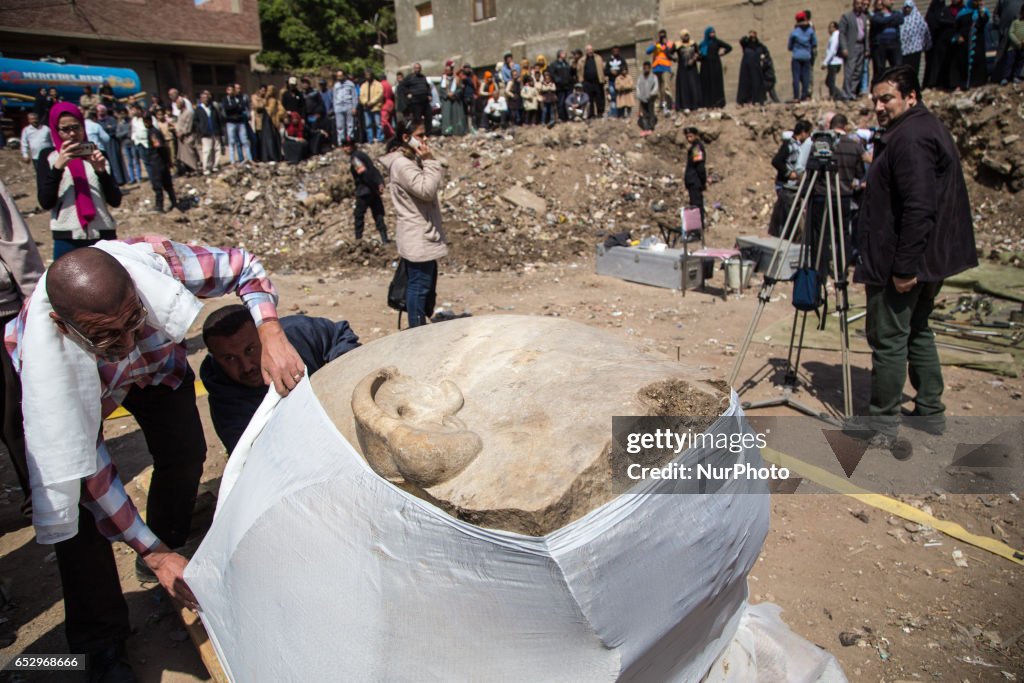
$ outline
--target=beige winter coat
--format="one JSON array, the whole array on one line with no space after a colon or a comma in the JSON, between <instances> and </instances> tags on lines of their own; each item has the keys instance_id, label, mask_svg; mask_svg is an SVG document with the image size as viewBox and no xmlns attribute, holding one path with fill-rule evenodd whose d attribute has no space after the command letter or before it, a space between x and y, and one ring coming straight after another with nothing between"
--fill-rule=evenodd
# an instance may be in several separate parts
<instances>
[{"instance_id":1,"label":"beige winter coat","mask_svg":"<svg viewBox=\"0 0 1024 683\"><path fill-rule=\"evenodd\" d=\"M614 83L617 95L616 104L619 109L625 107L636 108L635 93L635 84L630 74L625 73L617 76Z\"/></svg>"},{"instance_id":2,"label":"beige winter coat","mask_svg":"<svg viewBox=\"0 0 1024 683\"><path fill-rule=\"evenodd\" d=\"M443 168L439 161L427 160L422 162L422 167L399 150L389 153L380 159L390 176L390 191L395 214L395 239L399 256L409 261L420 263L438 259L447 255L448 250L441 224L441 209L439 196L443 183Z\"/></svg>"}]
</instances>

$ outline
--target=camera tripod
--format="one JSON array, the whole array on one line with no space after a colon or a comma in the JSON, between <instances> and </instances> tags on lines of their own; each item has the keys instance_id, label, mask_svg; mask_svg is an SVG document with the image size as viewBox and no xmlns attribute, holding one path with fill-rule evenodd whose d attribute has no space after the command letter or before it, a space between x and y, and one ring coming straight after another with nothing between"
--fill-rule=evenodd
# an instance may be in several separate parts
<instances>
[{"instance_id":1,"label":"camera tripod","mask_svg":"<svg viewBox=\"0 0 1024 683\"><path fill-rule=\"evenodd\" d=\"M851 376L849 354L849 336L847 314L849 308L845 235L839 181L836 163L829 150L817 148L809 166L810 173L804 173L786 219L778 245L773 252L758 295L758 304L729 377L729 385L734 386L757 326L779 280L777 276L801 225L801 219L811 200L818 177L823 175L825 182L825 204L816 240L810 225L803 238L800 255L800 267L811 266L820 273L823 258L827 258L834 284L836 303L835 310L839 315L843 393L843 416L852 416ZM792 397L799 386L798 372L809 310L796 309L791 330L783 386L783 394L780 398L742 404L746 410L784 405L810 416L832 421L828 414L815 411ZM827 239L830 247L828 257L823 252ZM821 324L824 329L824 317Z\"/></svg>"}]
</instances>

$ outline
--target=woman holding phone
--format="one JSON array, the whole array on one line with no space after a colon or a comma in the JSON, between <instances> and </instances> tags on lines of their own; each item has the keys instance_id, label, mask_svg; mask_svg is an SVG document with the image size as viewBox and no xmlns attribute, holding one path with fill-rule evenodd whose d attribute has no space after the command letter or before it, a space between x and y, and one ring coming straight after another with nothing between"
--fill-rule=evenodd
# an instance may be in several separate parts
<instances>
[{"instance_id":1,"label":"woman holding phone","mask_svg":"<svg viewBox=\"0 0 1024 683\"><path fill-rule=\"evenodd\" d=\"M54 146L45 163L38 164L37 187L38 203L44 209L51 211L50 227L54 245L54 260L72 250L93 244L104 239L116 239L116 223L108 208L120 206L122 194L109 170L108 162L100 150L86 139L84 118L79 108L72 103L60 102L49 111L49 125Z\"/></svg>"},{"instance_id":2,"label":"woman holding phone","mask_svg":"<svg viewBox=\"0 0 1024 683\"><path fill-rule=\"evenodd\" d=\"M388 142L386 155L380 161L389 171L391 197L396 217L395 240L399 256L406 261L408 276L406 303L410 328L423 325L432 313L436 295L438 268L437 260L447 255L448 250L441 224L441 209L439 194L443 184L443 168L441 163L434 159L427 141L425 124L418 120L404 120L395 127L395 136Z\"/></svg>"}]
</instances>

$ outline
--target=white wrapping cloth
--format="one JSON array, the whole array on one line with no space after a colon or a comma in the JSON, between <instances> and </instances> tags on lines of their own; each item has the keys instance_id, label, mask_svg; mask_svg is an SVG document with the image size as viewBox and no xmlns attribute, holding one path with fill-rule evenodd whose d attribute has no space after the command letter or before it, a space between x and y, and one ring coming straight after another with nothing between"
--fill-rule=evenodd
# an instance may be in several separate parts
<instances>
[{"instance_id":1,"label":"white wrapping cloth","mask_svg":"<svg viewBox=\"0 0 1024 683\"><path fill-rule=\"evenodd\" d=\"M308 382L301 382L285 400L269 395L236 448L224 476L215 521L185 574L202 607L201 615L228 678L248 683L323 680L398 681L697 681L715 671L719 683L845 681L831 656L794 634L762 607L748 615L746 577L758 555L768 527L768 494L751 482L736 479L710 495L676 494L675 482L661 480L615 499L547 536L532 537L470 525L395 487L373 472L333 425ZM786 664L761 663L759 654L775 632L785 633ZM733 461L761 465L757 449L731 456ZM784 671L782 678L738 676L737 672ZM736 420L720 420L710 431L733 430ZM727 416L742 415L735 393ZM678 459L691 465L698 454L688 450Z\"/></svg>"}]
</instances>

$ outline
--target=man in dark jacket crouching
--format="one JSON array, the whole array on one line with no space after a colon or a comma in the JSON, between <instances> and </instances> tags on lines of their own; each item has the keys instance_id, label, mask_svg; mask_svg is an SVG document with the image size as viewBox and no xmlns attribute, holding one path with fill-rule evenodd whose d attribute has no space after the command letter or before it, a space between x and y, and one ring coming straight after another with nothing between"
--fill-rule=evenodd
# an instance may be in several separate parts
<instances>
[{"instance_id":1,"label":"man in dark jacket crouching","mask_svg":"<svg viewBox=\"0 0 1024 683\"><path fill-rule=\"evenodd\" d=\"M871 88L878 124L885 129L875 146L858 227L858 242L861 258L853 279L866 285L867 303L866 332L872 351L871 394L869 412L872 427L886 437L894 437L898 427L903 388L908 374L916 393L912 415L923 416L909 424L937 434L944 429L943 378L929 318L944 279L978 264L969 199L958 152L948 129L923 105L916 73L905 65L886 70Z\"/></svg>"},{"instance_id":2,"label":"man in dark jacket crouching","mask_svg":"<svg viewBox=\"0 0 1024 683\"><path fill-rule=\"evenodd\" d=\"M240 438L267 393L267 386L262 384L263 370L261 363L262 346L254 322L243 317L249 313L243 305L230 305L212 312L203 325L203 338L209 353L200 366L200 376L209 394L209 407L214 428L229 454L234 450ZM360 346L357 336L345 321L336 321L299 315L281 317L280 324L287 338L301 358L310 376L332 360Z\"/></svg>"}]
</instances>

